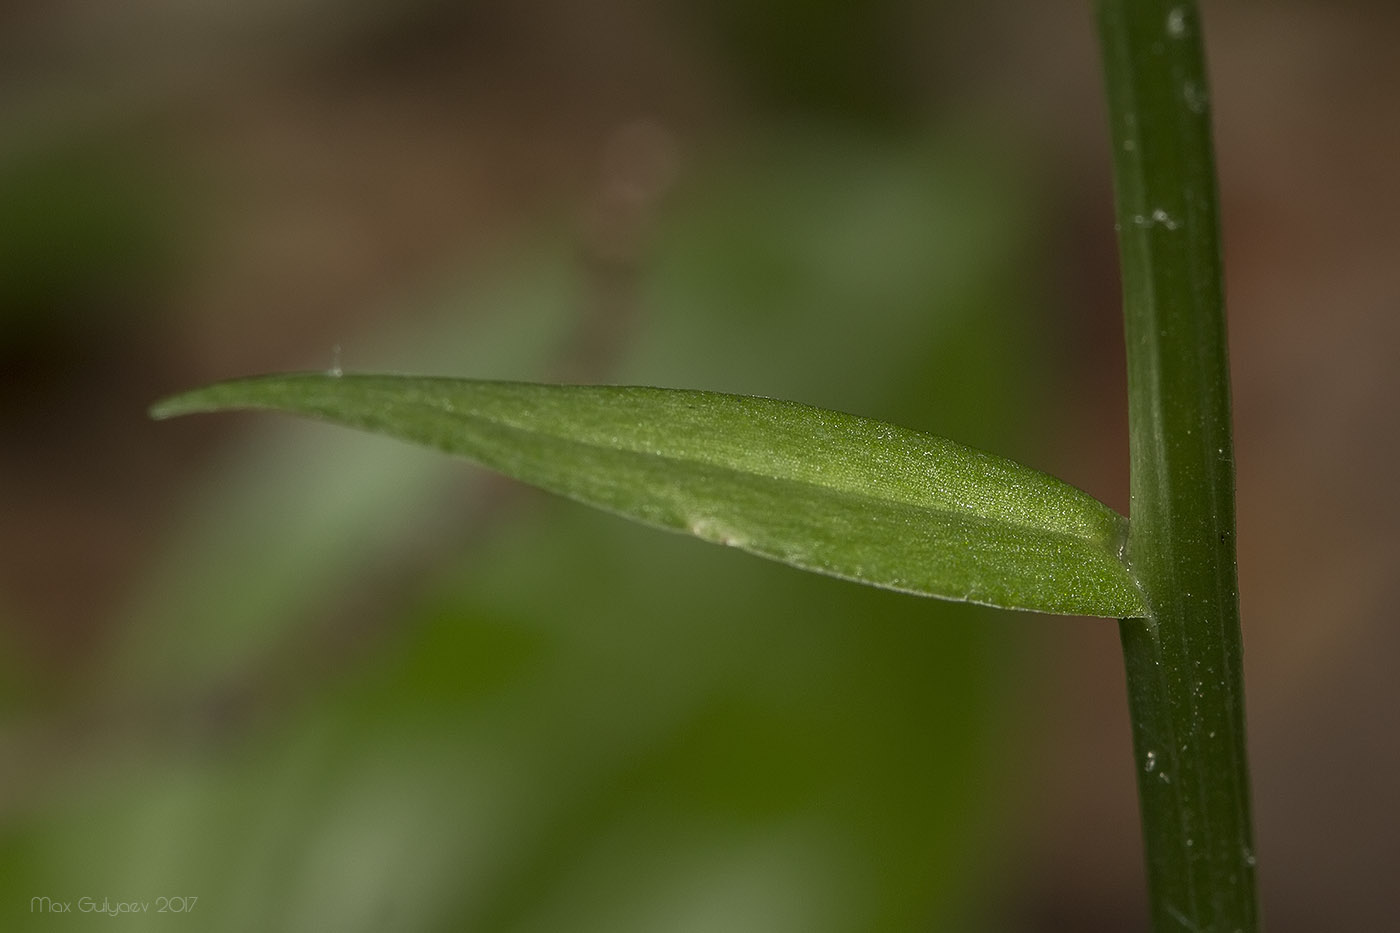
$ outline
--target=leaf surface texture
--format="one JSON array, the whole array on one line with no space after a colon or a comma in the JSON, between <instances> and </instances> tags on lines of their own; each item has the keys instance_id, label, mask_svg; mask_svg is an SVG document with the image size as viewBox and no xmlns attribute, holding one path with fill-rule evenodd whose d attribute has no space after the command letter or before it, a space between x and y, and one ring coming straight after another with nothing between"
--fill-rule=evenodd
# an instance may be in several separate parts
<instances>
[{"instance_id":1,"label":"leaf surface texture","mask_svg":"<svg viewBox=\"0 0 1400 933\"><path fill-rule=\"evenodd\" d=\"M151 409L155 418L227 409L262 409L301 415L384 434L465 457L522 481L611 512L809 570L889 589L1014 609L1120 618L1145 614L1140 592L1120 555L1126 520L1082 491L1013 461L890 424L786 401L697 391L617 386L567 386L408 376L291 374L223 382L167 399Z\"/></svg>"}]
</instances>

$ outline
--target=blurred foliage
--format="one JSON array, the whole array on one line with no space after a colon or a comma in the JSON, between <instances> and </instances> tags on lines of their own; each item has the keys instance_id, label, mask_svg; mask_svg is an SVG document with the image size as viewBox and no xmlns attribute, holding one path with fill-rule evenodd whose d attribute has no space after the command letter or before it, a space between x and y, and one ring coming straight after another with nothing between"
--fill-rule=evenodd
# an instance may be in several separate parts
<instances>
[{"instance_id":1,"label":"blurred foliage","mask_svg":"<svg viewBox=\"0 0 1400 933\"><path fill-rule=\"evenodd\" d=\"M114 297L134 294L153 280L168 261L177 232L169 187L159 181L151 166L141 164L140 148L127 143L85 141L0 160L0 339L15 339L16 332L29 334L62 326L91 326L90 311L110 312Z\"/></svg>"},{"instance_id":2,"label":"blurred foliage","mask_svg":"<svg viewBox=\"0 0 1400 933\"><path fill-rule=\"evenodd\" d=\"M830 121L871 128L892 128L907 123L909 110L901 57L892 46L899 35L897 26L906 12L905 5L888 1L860 4L841 3L837 0L724 0L706 5L707 12L737 74L745 81L749 97L773 112L808 121Z\"/></svg>"},{"instance_id":3,"label":"blurred foliage","mask_svg":"<svg viewBox=\"0 0 1400 933\"><path fill-rule=\"evenodd\" d=\"M23 915L31 897L155 902L156 897L199 897L188 923L207 930L892 930L976 928L974 897L995 849L1006 734L999 714L1012 622L988 610L903 597L806 575L510 489L444 457L329 428L249 420L187 500L187 515L132 600L106 669L62 703L35 706L6 725L12 749L0 869L0 900ZM644 316L617 379L785 396L919 427L999 450L1026 394L1024 291L1026 207L1010 168L935 139L897 145L803 132L706 159L673 200L639 286ZM540 379L576 325L579 267L544 236L498 270L496 285L444 286L437 323L384 335L365 367ZM45 915L43 929L87 929L90 915ZM148 929L150 915L105 922L108 929ZM385 601L376 583L405 576Z\"/></svg>"}]
</instances>

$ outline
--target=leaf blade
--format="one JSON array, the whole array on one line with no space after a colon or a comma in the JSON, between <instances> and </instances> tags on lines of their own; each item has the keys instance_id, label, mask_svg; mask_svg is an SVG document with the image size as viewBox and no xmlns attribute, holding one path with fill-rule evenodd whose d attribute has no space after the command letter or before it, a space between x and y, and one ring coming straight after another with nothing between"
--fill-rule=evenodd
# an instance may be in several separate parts
<instances>
[{"instance_id":1,"label":"leaf blade","mask_svg":"<svg viewBox=\"0 0 1400 933\"><path fill-rule=\"evenodd\" d=\"M382 433L461 455L533 485L656 527L687 533L804 569L889 589L1015 609L1120 618L1144 611L1136 584L1119 556L1125 520L1085 493L1027 467L953 442L867 419L771 399L644 387L568 386L397 376L290 374L224 382L167 399L152 408L153 417L232 409L276 410Z\"/></svg>"}]
</instances>

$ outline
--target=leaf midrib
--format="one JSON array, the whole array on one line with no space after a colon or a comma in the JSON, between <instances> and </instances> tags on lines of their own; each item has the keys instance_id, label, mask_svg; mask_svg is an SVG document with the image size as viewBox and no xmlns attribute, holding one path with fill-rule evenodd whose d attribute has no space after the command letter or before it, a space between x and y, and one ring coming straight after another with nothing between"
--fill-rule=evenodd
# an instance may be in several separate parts
<instances>
[{"instance_id":1,"label":"leaf midrib","mask_svg":"<svg viewBox=\"0 0 1400 933\"><path fill-rule=\"evenodd\" d=\"M660 452L629 447L617 447L541 431L506 420L465 413L450 407L450 402L425 399L410 403L467 421L534 437L538 437L612 455L623 454L639 458L650 458L692 469L701 468L740 478L754 476L772 482L822 490L842 497L849 501L899 505L917 513L946 517L950 523L972 522L990 528L1008 526L1022 531L1051 537L1058 540L1084 543L1123 563L1121 556L1094 535L1075 533L1032 523L1014 521L1003 516L990 517L971 510L958 511L913 501L907 497L880 497L848 485L820 482L772 473L740 470L720 463L680 457Z\"/></svg>"}]
</instances>

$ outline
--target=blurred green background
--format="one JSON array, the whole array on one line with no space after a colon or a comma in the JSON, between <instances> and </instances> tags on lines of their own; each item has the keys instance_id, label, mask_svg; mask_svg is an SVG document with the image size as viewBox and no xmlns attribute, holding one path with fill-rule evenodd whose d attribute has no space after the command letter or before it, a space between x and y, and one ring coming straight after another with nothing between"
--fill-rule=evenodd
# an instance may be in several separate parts
<instances>
[{"instance_id":1,"label":"blurred green background","mask_svg":"<svg viewBox=\"0 0 1400 933\"><path fill-rule=\"evenodd\" d=\"M323 426L248 415L150 424L144 407L164 392L254 371L328 368L699 387L792 398L941 433L1057 473L1126 512L1124 393L1107 154L1089 4L486 2L325 0L210 6L139 0L119 5L11 3L0 18L0 929L627 931L1131 931L1146 927L1131 762L1115 625L996 612L867 590L622 523L420 450ZM1400 70L1386 43L1400 15L1383 3L1206 4L1224 188L1239 440L1241 566L1264 909L1272 930L1384 929L1400 814L1387 783L1398 762L1393 681L1396 504L1386 496L1395 374L1400 139L1384 119ZM105 903L150 905L138 918L91 913Z\"/></svg>"}]
</instances>

